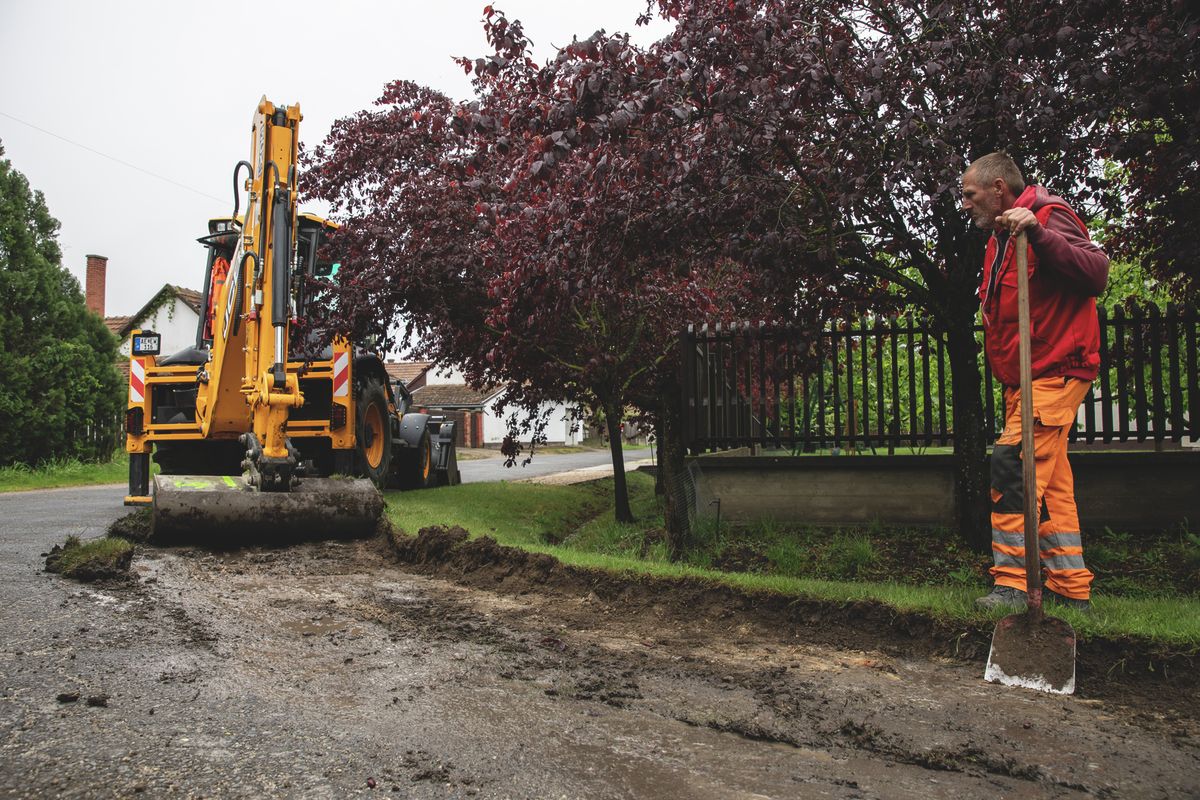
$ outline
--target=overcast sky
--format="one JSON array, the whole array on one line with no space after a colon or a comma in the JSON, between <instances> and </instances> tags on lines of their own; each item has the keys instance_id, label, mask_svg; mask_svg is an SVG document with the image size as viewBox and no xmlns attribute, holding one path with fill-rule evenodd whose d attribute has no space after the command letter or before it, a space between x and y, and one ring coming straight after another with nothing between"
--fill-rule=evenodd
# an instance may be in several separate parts
<instances>
[{"instance_id":1,"label":"overcast sky","mask_svg":"<svg viewBox=\"0 0 1200 800\"><path fill-rule=\"evenodd\" d=\"M261 95L278 104L300 103L304 117L300 137L310 148L322 140L334 120L369 106L391 79L411 79L463 100L471 94L469 82L452 57L486 53L480 21L485 0L444 0L432 2L345 0L339 4L307 0L182 3L123 0L0 0L0 140L12 165L45 195L50 212L60 221L64 264L83 282L86 254L108 256L106 315L133 314L164 282L201 289L204 251L194 240L206 232L207 219L232 212L232 169L238 160L248 159L251 117ZM660 19L643 29L634 24L645 0L562 1L500 0L493 4L524 24L541 62L575 35L584 38L599 28L628 31L642 44L663 36L668 29Z\"/></svg>"}]
</instances>

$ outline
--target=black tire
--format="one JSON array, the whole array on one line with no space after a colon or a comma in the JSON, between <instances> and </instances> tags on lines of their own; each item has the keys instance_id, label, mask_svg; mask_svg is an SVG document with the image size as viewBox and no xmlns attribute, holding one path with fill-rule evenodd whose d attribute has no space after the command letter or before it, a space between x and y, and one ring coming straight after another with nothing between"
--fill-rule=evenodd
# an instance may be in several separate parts
<instances>
[{"instance_id":1,"label":"black tire","mask_svg":"<svg viewBox=\"0 0 1200 800\"><path fill-rule=\"evenodd\" d=\"M177 447L173 447L174 442L159 442L154 445L153 462L158 465L160 474L167 475L189 474L185 460Z\"/></svg>"},{"instance_id":2,"label":"black tire","mask_svg":"<svg viewBox=\"0 0 1200 800\"><path fill-rule=\"evenodd\" d=\"M392 442L387 397L384 386L374 377L365 380L357 393L355 431L355 452L356 470L359 475L371 479L378 488L384 488L392 465Z\"/></svg>"},{"instance_id":3,"label":"black tire","mask_svg":"<svg viewBox=\"0 0 1200 800\"><path fill-rule=\"evenodd\" d=\"M433 469L431 438L427 428L422 433L417 447L405 447L396 453L390 485L404 489L415 489L428 488L436 485L436 474Z\"/></svg>"},{"instance_id":4,"label":"black tire","mask_svg":"<svg viewBox=\"0 0 1200 800\"><path fill-rule=\"evenodd\" d=\"M331 472L321 472L322 475L336 474L343 476L352 476L356 475L356 464L357 456L354 449L344 450L331 450Z\"/></svg>"},{"instance_id":5,"label":"black tire","mask_svg":"<svg viewBox=\"0 0 1200 800\"><path fill-rule=\"evenodd\" d=\"M157 442L154 446L153 462L158 465L160 474L169 475L233 475L241 473L240 462L245 450L239 443L232 441L186 440L178 441Z\"/></svg>"}]
</instances>

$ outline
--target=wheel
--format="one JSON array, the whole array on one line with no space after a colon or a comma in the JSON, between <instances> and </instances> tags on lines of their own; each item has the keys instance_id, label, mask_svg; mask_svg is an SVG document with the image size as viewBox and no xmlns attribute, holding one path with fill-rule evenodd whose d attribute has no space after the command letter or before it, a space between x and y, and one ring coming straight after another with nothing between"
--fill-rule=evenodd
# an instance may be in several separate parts
<instances>
[{"instance_id":1,"label":"wheel","mask_svg":"<svg viewBox=\"0 0 1200 800\"><path fill-rule=\"evenodd\" d=\"M203 441L172 441L155 443L153 457L153 462L158 465L160 474L169 475L233 475L241 472L240 463L245 449L236 441Z\"/></svg>"},{"instance_id":2,"label":"wheel","mask_svg":"<svg viewBox=\"0 0 1200 800\"><path fill-rule=\"evenodd\" d=\"M355 435L356 471L360 475L371 479L378 487L383 488L391 466L392 456L392 443L389 423L387 397L382 384L376 378L368 378L362 385L357 397Z\"/></svg>"},{"instance_id":3,"label":"wheel","mask_svg":"<svg viewBox=\"0 0 1200 800\"><path fill-rule=\"evenodd\" d=\"M397 454L394 465L390 485L405 489L413 489L428 488L437 484L432 465L432 451L430 434L427 428L422 432L417 448L405 448Z\"/></svg>"},{"instance_id":4,"label":"wheel","mask_svg":"<svg viewBox=\"0 0 1200 800\"><path fill-rule=\"evenodd\" d=\"M186 474L191 471L186 468L185 460L174 442L157 442L154 447L153 460L159 467L160 474L171 475Z\"/></svg>"}]
</instances>

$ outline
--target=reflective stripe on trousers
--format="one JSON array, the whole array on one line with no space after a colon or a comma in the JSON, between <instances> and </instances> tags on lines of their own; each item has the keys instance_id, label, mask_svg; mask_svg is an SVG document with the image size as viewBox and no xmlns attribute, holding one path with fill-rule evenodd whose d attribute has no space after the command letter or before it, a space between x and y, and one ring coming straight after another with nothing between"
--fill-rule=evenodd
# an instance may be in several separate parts
<instances>
[{"instance_id":1,"label":"reflective stripe on trousers","mask_svg":"<svg viewBox=\"0 0 1200 800\"><path fill-rule=\"evenodd\" d=\"M1034 416L1034 443L1037 485L1041 511L1038 534L1041 563L1046 570L1045 587L1059 594L1076 599L1088 599L1093 575L1085 566L1073 487L1073 476L1067 456L1067 439L1078 408L1089 387L1087 381L1059 378L1038 379L1033 384ZM1020 392L1016 389L1005 389L1006 422L1004 431L997 441L991 458L992 542L994 565L990 571L997 585L1007 586L1024 591L1026 587L1024 556L1024 512L1021 441Z\"/></svg>"}]
</instances>

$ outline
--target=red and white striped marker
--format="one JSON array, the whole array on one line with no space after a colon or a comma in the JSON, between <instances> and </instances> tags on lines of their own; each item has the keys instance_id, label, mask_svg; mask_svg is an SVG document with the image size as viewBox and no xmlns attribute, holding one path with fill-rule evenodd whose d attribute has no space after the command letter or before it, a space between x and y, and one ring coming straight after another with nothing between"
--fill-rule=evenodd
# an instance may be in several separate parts
<instances>
[{"instance_id":1,"label":"red and white striped marker","mask_svg":"<svg viewBox=\"0 0 1200 800\"><path fill-rule=\"evenodd\" d=\"M144 402L145 380L145 371L144 360L140 359L131 359L130 366L129 395L130 403L135 404L140 404Z\"/></svg>"},{"instance_id":2,"label":"red and white striped marker","mask_svg":"<svg viewBox=\"0 0 1200 800\"><path fill-rule=\"evenodd\" d=\"M349 353L345 351L335 353L333 369L333 397L343 397L348 395Z\"/></svg>"}]
</instances>

